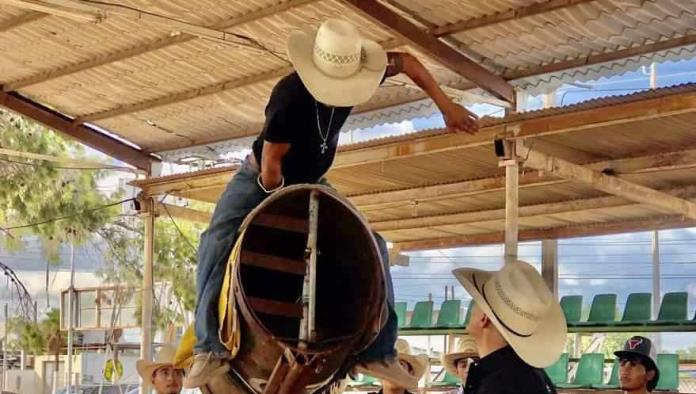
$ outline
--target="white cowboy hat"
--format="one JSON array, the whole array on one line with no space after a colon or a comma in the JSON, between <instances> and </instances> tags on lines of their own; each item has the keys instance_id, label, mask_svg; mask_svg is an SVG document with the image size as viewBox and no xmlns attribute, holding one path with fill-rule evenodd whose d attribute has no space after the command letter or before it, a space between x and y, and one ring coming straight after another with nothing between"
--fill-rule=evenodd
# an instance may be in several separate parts
<instances>
[{"instance_id":1,"label":"white cowboy hat","mask_svg":"<svg viewBox=\"0 0 696 394\"><path fill-rule=\"evenodd\" d=\"M377 89L384 75L387 62L386 52L378 43L362 38L356 27L346 21L339 19L329 19L323 22L315 34L309 34L299 31L293 32L288 39L288 55L290 60L305 86L316 100L327 105L343 107L352 107L368 101Z\"/></svg>"},{"instance_id":2,"label":"white cowboy hat","mask_svg":"<svg viewBox=\"0 0 696 394\"><path fill-rule=\"evenodd\" d=\"M500 271L493 272L466 268L452 270L455 276L473 298L477 307L488 317L520 358L530 365L539 368L544 368L553 364L561 355L565 346L567 331L566 321L560 305L551 293L543 279L534 267L523 261L508 262Z\"/></svg>"},{"instance_id":3,"label":"white cowboy hat","mask_svg":"<svg viewBox=\"0 0 696 394\"><path fill-rule=\"evenodd\" d=\"M458 360L473 357L478 357L478 352L474 338L467 334L461 336L458 342L455 351L450 353L444 354L441 358L441 362L446 371L452 375L457 377L457 368L456 364Z\"/></svg>"},{"instance_id":4,"label":"white cowboy hat","mask_svg":"<svg viewBox=\"0 0 696 394\"><path fill-rule=\"evenodd\" d=\"M412 367L412 373L410 373L401 366L399 362L385 363L370 363L367 368L360 365L356 367L356 372L372 376L376 378L386 380L407 389L416 389L420 380L429 366L429 358L426 354L413 355L409 343L403 339L397 339L395 346L397 353L397 360L406 362Z\"/></svg>"},{"instance_id":5,"label":"white cowboy hat","mask_svg":"<svg viewBox=\"0 0 696 394\"><path fill-rule=\"evenodd\" d=\"M176 347L171 345L165 345L160 348L155 357L154 361L141 359L136 362L136 368L138 373L142 379L148 382L152 379L154 372L158 369L164 367L174 366L174 362L176 351Z\"/></svg>"}]
</instances>

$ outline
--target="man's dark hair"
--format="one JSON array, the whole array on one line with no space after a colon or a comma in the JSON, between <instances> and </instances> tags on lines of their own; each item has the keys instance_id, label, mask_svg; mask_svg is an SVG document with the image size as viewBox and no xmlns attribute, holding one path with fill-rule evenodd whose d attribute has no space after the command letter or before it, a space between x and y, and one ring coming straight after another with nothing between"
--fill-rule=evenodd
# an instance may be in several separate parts
<instances>
[{"instance_id":1,"label":"man's dark hair","mask_svg":"<svg viewBox=\"0 0 696 394\"><path fill-rule=\"evenodd\" d=\"M633 356L623 356L619 358L619 362L626 361L631 362L635 362L644 366L646 370L646 373L653 371L655 372L654 377L648 382L646 387L649 392L652 392L655 388L658 382L658 370L654 363L649 358L637 355Z\"/></svg>"}]
</instances>

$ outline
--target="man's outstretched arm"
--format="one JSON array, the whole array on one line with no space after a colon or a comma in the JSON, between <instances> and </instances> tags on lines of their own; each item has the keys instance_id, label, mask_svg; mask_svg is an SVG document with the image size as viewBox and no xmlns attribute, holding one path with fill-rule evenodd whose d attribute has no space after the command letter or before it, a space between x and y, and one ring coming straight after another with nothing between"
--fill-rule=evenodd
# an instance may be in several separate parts
<instances>
[{"instance_id":1,"label":"man's outstretched arm","mask_svg":"<svg viewBox=\"0 0 696 394\"><path fill-rule=\"evenodd\" d=\"M416 57L408 53L396 52L388 52L388 61L387 76L392 76L403 72L417 85L427 93L430 98L434 101L442 113L446 124L448 128L454 131L463 131L472 134L478 131L478 117L462 106L455 103L446 95L432 75Z\"/></svg>"}]
</instances>

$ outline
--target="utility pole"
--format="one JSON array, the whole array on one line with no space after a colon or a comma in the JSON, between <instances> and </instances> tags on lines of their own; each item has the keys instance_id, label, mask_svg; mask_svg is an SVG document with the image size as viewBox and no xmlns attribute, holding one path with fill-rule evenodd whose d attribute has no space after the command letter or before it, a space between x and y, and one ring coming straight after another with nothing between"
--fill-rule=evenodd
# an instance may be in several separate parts
<instances>
[{"instance_id":1,"label":"utility pole","mask_svg":"<svg viewBox=\"0 0 696 394\"><path fill-rule=\"evenodd\" d=\"M74 316L73 312L74 306L74 287L75 265L74 236L74 232L71 242L70 253L70 285L68 291L68 300L67 304L68 310L68 316L67 361L66 393L72 393L72 374L73 366L72 362L73 356Z\"/></svg>"}]
</instances>

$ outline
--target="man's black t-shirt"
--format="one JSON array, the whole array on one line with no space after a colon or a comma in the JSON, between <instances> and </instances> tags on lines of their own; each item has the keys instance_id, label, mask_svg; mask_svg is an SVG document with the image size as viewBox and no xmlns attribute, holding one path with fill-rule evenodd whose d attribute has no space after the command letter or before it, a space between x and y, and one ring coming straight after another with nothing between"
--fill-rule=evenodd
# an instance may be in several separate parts
<instances>
[{"instance_id":1,"label":"man's black t-shirt","mask_svg":"<svg viewBox=\"0 0 696 394\"><path fill-rule=\"evenodd\" d=\"M274 143L288 143L292 145L282 161L282 173L285 179L285 184L316 183L329 169L334 159L341 129L353 107L335 107L330 130L328 129L331 116L332 108L317 102L305 87L297 73L293 73L280 80L273 90L265 111L266 118L263 130L252 146L257 163L261 165L264 140ZM326 139L326 147L322 154L323 135ZM321 129L317 125L317 112Z\"/></svg>"},{"instance_id":2,"label":"man's black t-shirt","mask_svg":"<svg viewBox=\"0 0 696 394\"><path fill-rule=\"evenodd\" d=\"M535 368L525 363L514 351L511 347L507 346L486 356L470 366L463 394L557 394L554 386L543 369Z\"/></svg>"}]
</instances>

